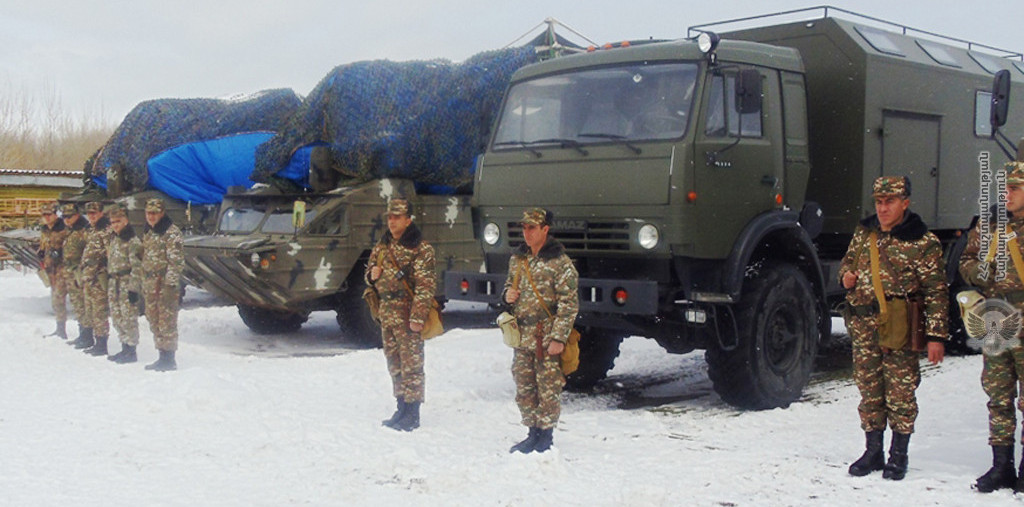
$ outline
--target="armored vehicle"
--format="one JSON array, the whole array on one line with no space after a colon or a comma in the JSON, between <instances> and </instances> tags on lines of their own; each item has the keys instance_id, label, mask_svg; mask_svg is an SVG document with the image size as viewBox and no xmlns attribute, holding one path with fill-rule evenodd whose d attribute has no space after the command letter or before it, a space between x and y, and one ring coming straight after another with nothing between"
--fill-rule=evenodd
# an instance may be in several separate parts
<instances>
[{"instance_id":1,"label":"armored vehicle","mask_svg":"<svg viewBox=\"0 0 1024 507\"><path fill-rule=\"evenodd\" d=\"M545 206L555 213L551 233L565 245L580 274L581 368L569 381L585 387L605 377L625 336L651 336L671 354L704 349L713 386L725 402L748 408L782 407L799 398L810 377L820 339L830 336L830 305L843 297L836 273L858 219L873 214L872 181L880 175L908 175L913 183L912 205L953 253L956 238L978 212L979 157L996 148L989 119L993 73L1008 68L1016 82L1024 80L1021 55L928 34L827 7L822 17L808 10L809 20L771 25L768 16L743 20L767 25L717 35L706 25L691 29L696 38L602 50L550 60L519 69L510 83L488 148L475 175L474 202L487 273L449 271L446 277L446 297L498 303L510 252L523 242L518 217L525 206ZM1020 132L1024 95L1011 99L1013 131ZM956 259L949 259L951 279L956 270Z\"/></svg>"},{"instance_id":2,"label":"armored vehicle","mask_svg":"<svg viewBox=\"0 0 1024 507\"><path fill-rule=\"evenodd\" d=\"M363 275L370 251L387 228L382 216L388 199L399 196L408 198L414 207L415 220L425 239L435 247L437 271L478 269L482 262L481 249L473 234L469 195L426 195L418 193L412 181L385 178L320 194L287 194L269 186L246 192L227 194L221 206L216 234L186 239L185 246L189 281L212 293L236 302L240 316L248 327L259 334L298 330L312 311L329 310L337 312L337 320L346 339L367 344L380 344L379 330L361 298L365 286ZM439 282L438 295L444 294Z\"/></svg>"}]
</instances>

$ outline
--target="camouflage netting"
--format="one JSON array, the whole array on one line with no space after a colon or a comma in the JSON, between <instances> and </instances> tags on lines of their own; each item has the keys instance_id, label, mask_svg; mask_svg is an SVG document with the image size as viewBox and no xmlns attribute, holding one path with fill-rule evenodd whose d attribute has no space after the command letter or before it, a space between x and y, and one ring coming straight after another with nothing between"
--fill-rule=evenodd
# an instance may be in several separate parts
<instances>
[{"instance_id":1,"label":"camouflage netting","mask_svg":"<svg viewBox=\"0 0 1024 507\"><path fill-rule=\"evenodd\" d=\"M259 92L241 99L160 99L141 102L128 114L96 157L94 162L86 165L86 177L106 177L109 193L113 196L146 189L148 180L147 161L160 152L185 143L212 139L231 134L256 131L278 131L301 105L301 99L290 89L274 89Z\"/></svg>"},{"instance_id":2,"label":"camouflage netting","mask_svg":"<svg viewBox=\"0 0 1024 507\"><path fill-rule=\"evenodd\" d=\"M257 150L256 167L250 179L257 182L274 182L275 174L287 165L292 154L298 148L315 143L325 143L328 151L327 163L334 177L309 175L315 191L323 191L380 177L404 177L429 185L458 186L470 181L474 157L483 151L488 132L513 71L538 59L533 46L479 53L461 64L453 64L445 60L404 62L377 61L359 62L336 67L313 90L284 129Z\"/></svg>"}]
</instances>

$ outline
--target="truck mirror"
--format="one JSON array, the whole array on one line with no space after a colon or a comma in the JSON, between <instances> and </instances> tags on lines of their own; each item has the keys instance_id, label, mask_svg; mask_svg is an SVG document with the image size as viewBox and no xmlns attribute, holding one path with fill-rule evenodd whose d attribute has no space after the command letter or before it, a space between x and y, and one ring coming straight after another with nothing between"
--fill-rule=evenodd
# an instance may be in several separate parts
<instances>
[{"instance_id":1,"label":"truck mirror","mask_svg":"<svg viewBox=\"0 0 1024 507\"><path fill-rule=\"evenodd\" d=\"M1007 119L1008 113L1010 86L1010 72L1004 69L997 72L993 80L990 115L990 123L993 127L993 131L1004 125Z\"/></svg>"},{"instance_id":2,"label":"truck mirror","mask_svg":"<svg viewBox=\"0 0 1024 507\"><path fill-rule=\"evenodd\" d=\"M736 86L735 93L735 107L740 114L758 113L761 109L762 82L760 73L754 69L745 69L740 72Z\"/></svg>"},{"instance_id":3,"label":"truck mirror","mask_svg":"<svg viewBox=\"0 0 1024 507\"><path fill-rule=\"evenodd\" d=\"M296 230L301 229L305 225L305 221L306 203L300 200L294 201L293 210L293 225Z\"/></svg>"}]
</instances>

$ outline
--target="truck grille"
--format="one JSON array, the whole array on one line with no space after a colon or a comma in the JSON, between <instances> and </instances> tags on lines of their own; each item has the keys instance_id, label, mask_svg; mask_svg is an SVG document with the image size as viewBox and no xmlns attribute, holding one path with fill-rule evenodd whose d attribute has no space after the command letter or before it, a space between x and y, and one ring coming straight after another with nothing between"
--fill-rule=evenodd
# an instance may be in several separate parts
<instances>
[{"instance_id":1,"label":"truck grille","mask_svg":"<svg viewBox=\"0 0 1024 507\"><path fill-rule=\"evenodd\" d=\"M550 234L560 241L570 253L577 252L612 251L628 251L630 247L630 225L625 222L577 222L578 227L566 228L551 227ZM523 244L522 225L517 222L508 222L507 226L510 247L515 248Z\"/></svg>"}]
</instances>

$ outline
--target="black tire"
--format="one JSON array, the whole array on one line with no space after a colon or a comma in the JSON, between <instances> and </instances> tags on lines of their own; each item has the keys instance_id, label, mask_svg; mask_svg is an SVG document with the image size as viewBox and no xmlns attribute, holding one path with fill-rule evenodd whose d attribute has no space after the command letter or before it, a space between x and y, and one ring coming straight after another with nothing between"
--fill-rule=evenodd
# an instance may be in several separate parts
<instances>
[{"instance_id":1,"label":"black tire","mask_svg":"<svg viewBox=\"0 0 1024 507\"><path fill-rule=\"evenodd\" d=\"M812 287L803 273L793 265L766 263L753 278L745 280L741 300L734 309L739 334L736 349L726 351L717 346L709 347L706 353L710 378L716 391L725 402L738 407L749 409L764 409L785 407L799 398L810 377L817 351L819 338L817 308Z\"/></svg>"},{"instance_id":2,"label":"black tire","mask_svg":"<svg viewBox=\"0 0 1024 507\"><path fill-rule=\"evenodd\" d=\"M339 295L336 319L344 339L350 343L367 347L382 347L380 326L373 318L362 296L366 286L363 280L363 269L355 269L350 275Z\"/></svg>"},{"instance_id":3,"label":"black tire","mask_svg":"<svg viewBox=\"0 0 1024 507\"><path fill-rule=\"evenodd\" d=\"M609 371L613 368L615 359L620 355L619 347L624 338L622 333L614 330L590 328L586 328L581 332L580 347L580 363L578 369L567 377L566 387L570 390L577 391L589 391L600 381L606 378Z\"/></svg>"},{"instance_id":4,"label":"black tire","mask_svg":"<svg viewBox=\"0 0 1024 507\"><path fill-rule=\"evenodd\" d=\"M245 324L254 332L260 334L272 334L289 333L299 330L308 319L308 314L287 311L273 310L239 304L238 309L239 314Z\"/></svg>"}]
</instances>

